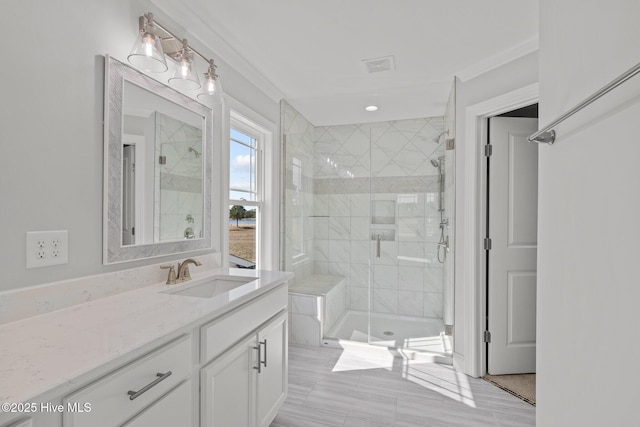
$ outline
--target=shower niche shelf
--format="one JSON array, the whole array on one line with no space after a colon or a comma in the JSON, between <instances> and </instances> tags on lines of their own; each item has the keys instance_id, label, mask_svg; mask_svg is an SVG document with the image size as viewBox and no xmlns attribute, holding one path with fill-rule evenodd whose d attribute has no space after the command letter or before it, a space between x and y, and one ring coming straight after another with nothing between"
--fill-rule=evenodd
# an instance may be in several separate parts
<instances>
[{"instance_id":1,"label":"shower niche shelf","mask_svg":"<svg viewBox=\"0 0 640 427\"><path fill-rule=\"evenodd\" d=\"M371 231L371 240L377 240L379 235L381 241L395 241L395 228L382 228L374 227Z\"/></svg>"},{"instance_id":2,"label":"shower niche shelf","mask_svg":"<svg viewBox=\"0 0 640 427\"><path fill-rule=\"evenodd\" d=\"M394 225L396 221L396 212L395 201L391 200L372 200L372 210L371 223L375 225Z\"/></svg>"}]
</instances>

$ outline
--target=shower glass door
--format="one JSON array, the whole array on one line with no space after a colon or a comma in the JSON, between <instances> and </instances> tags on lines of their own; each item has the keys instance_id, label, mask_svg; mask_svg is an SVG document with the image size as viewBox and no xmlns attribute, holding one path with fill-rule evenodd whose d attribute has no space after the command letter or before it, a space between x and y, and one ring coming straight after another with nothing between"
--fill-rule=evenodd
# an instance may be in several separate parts
<instances>
[{"instance_id":1,"label":"shower glass door","mask_svg":"<svg viewBox=\"0 0 640 427\"><path fill-rule=\"evenodd\" d=\"M452 139L452 122L441 117L359 124L316 127L284 101L282 105L284 208L282 243L283 269L296 273L288 291L295 300L291 307L290 342L317 345L339 345L340 341L355 341L378 345L450 354L444 325L453 325L452 258L449 249L453 240L453 151L445 148Z\"/></svg>"},{"instance_id":2,"label":"shower glass door","mask_svg":"<svg viewBox=\"0 0 640 427\"><path fill-rule=\"evenodd\" d=\"M442 353L446 351L443 341L444 330L443 313L443 275L448 233L444 199L445 177L445 153L444 120L440 118L426 118L365 125L370 135L370 216L369 220L370 236L368 338L370 344Z\"/></svg>"}]
</instances>

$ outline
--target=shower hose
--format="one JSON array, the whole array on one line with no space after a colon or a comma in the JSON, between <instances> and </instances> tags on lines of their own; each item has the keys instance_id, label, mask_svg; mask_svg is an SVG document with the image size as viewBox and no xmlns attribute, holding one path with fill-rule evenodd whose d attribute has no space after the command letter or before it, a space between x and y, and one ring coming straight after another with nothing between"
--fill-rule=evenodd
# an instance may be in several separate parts
<instances>
[{"instance_id":1,"label":"shower hose","mask_svg":"<svg viewBox=\"0 0 640 427\"><path fill-rule=\"evenodd\" d=\"M440 226L441 234L440 239L438 243L437 258L440 263L444 263L446 259L449 245L449 238L447 235L445 238L445 229L448 225L448 220L444 219L441 211L441 217Z\"/></svg>"}]
</instances>

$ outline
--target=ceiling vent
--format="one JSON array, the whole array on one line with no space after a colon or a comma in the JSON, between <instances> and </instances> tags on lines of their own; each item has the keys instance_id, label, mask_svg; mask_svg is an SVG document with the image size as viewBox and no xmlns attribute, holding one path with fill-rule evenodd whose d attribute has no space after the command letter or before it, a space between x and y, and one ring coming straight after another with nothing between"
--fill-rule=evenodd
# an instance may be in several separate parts
<instances>
[{"instance_id":1,"label":"ceiling vent","mask_svg":"<svg viewBox=\"0 0 640 427\"><path fill-rule=\"evenodd\" d=\"M368 59L363 59L362 62L364 65L367 73L373 73L394 71L395 69L394 57L391 54L390 56Z\"/></svg>"}]
</instances>

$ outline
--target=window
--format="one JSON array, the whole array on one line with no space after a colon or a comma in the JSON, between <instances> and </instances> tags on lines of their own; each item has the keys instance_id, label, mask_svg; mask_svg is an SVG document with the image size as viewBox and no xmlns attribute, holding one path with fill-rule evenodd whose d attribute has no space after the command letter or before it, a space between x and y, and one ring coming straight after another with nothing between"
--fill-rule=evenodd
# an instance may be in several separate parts
<instances>
[{"instance_id":1,"label":"window","mask_svg":"<svg viewBox=\"0 0 640 427\"><path fill-rule=\"evenodd\" d=\"M229 169L229 258L230 264L243 268L256 268L259 258L259 237L261 230L261 218L263 205L262 184L262 149L264 136L245 121L244 123L232 116L230 132L229 147L230 158Z\"/></svg>"}]
</instances>

